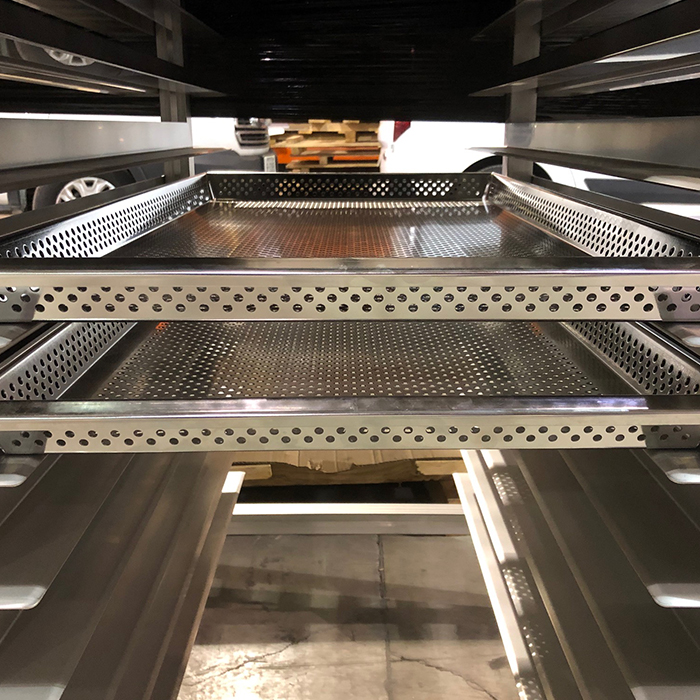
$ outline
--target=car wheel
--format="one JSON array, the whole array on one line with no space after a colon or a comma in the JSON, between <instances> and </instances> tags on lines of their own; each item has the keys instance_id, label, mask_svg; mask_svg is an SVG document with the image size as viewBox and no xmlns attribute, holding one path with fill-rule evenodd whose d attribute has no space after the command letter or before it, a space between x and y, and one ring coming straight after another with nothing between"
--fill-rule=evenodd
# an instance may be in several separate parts
<instances>
[{"instance_id":1,"label":"car wheel","mask_svg":"<svg viewBox=\"0 0 700 700\"><path fill-rule=\"evenodd\" d=\"M497 163L491 163L478 168L474 170L468 170L464 172L477 172L502 174L503 168L502 161ZM533 164L533 175L541 179L550 180L552 179L539 164Z\"/></svg>"},{"instance_id":2,"label":"car wheel","mask_svg":"<svg viewBox=\"0 0 700 700\"><path fill-rule=\"evenodd\" d=\"M32 209L38 209L60 203L70 201L116 188L134 182L133 176L126 172L116 172L98 176L84 176L65 182L43 185L36 188L32 202Z\"/></svg>"}]
</instances>

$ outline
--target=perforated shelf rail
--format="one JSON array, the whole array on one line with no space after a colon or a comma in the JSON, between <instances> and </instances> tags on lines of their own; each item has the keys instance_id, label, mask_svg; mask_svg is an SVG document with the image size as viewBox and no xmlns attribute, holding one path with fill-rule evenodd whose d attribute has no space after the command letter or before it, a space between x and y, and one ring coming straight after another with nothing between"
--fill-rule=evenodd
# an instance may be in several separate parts
<instances>
[{"instance_id":1,"label":"perforated shelf rail","mask_svg":"<svg viewBox=\"0 0 700 700\"><path fill-rule=\"evenodd\" d=\"M641 346L642 359L619 343L588 342L581 331L555 323L499 322L329 322L302 324L291 322L219 322L139 324L66 390L58 402L45 392L35 396L37 377L25 380L24 395L0 402L0 445L9 452L97 452L142 451L438 448L491 447L694 447L700 444L700 369L691 359L675 356L659 342ZM666 370L650 379L643 364L646 352L665 352Z\"/></svg>"},{"instance_id":2,"label":"perforated shelf rail","mask_svg":"<svg viewBox=\"0 0 700 700\"><path fill-rule=\"evenodd\" d=\"M0 292L0 320L373 320L418 319L443 320L697 320L700 316L700 270L695 260L700 244L691 238L662 231L540 188L482 174L442 175L339 175L211 174L134 197L62 223L7 239L0 249L0 276L6 286Z\"/></svg>"}]
</instances>

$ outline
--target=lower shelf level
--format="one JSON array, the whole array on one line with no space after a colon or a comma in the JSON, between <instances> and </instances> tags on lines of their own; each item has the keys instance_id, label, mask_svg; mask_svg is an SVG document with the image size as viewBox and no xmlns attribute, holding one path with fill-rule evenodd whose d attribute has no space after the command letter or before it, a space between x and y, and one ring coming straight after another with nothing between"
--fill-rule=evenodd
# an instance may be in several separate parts
<instances>
[{"instance_id":1,"label":"lower shelf level","mask_svg":"<svg viewBox=\"0 0 700 700\"><path fill-rule=\"evenodd\" d=\"M0 402L0 443L7 452L142 452L222 450L395 449L622 447L694 447L700 444L700 371L694 363L629 324L608 325L607 330L586 335L585 329L554 323L501 322L223 322L127 324L71 324L28 351L0 377L5 400Z\"/></svg>"}]
</instances>

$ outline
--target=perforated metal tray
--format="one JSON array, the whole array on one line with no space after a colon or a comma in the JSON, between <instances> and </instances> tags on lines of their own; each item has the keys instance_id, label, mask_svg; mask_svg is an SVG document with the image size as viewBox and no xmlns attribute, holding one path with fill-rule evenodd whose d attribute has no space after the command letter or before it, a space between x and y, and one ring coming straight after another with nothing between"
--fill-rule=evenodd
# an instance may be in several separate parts
<instances>
[{"instance_id":1,"label":"perforated metal tray","mask_svg":"<svg viewBox=\"0 0 700 700\"><path fill-rule=\"evenodd\" d=\"M540 188L482 174L419 176L356 175L308 176L218 174L181 183L138 196L54 226L8 238L0 252L0 277L7 286L0 296L0 320L373 320L377 319L582 320L692 320L700 318L700 271L693 258L700 250L697 240L660 230Z\"/></svg>"},{"instance_id":2,"label":"perforated metal tray","mask_svg":"<svg viewBox=\"0 0 700 700\"><path fill-rule=\"evenodd\" d=\"M556 323L497 322L220 322L142 324L120 330L125 336L86 371L60 378L60 400L41 386L41 373L27 372L27 363L6 370L3 384L16 390L0 403L0 445L9 452L88 452L226 450L352 449L498 447L693 447L700 444L700 367L640 328L623 324L587 323L577 329ZM51 355L41 344L35 352Z\"/></svg>"}]
</instances>

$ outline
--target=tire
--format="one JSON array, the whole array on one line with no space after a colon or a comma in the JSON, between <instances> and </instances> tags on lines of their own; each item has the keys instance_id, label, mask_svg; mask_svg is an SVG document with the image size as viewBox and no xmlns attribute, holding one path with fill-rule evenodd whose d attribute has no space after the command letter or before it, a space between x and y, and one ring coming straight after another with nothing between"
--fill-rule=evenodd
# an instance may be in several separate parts
<instances>
[{"instance_id":1,"label":"tire","mask_svg":"<svg viewBox=\"0 0 700 700\"><path fill-rule=\"evenodd\" d=\"M65 186L71 182L71 180L43 185L36 188L32 201L32 209L38 209L54 205L58 202L59 195ZM111 186L109 189L133 183L135 181L132 175L126 171L118 171L97 176L96 177L107 182ZM75 181L84 178L74 178ZM86 178L92 177L90 176L83 176Z\"/></svg>"},{"instance_id":2,"label":"tire","mask_svg":"<svg viewBox=\"0 0 700 700\"><path fill-rule=\"evenodd\" d=\"M17 41L13 44L20 57L26 61L44 66L59 72L65 71L66 65L73 71L93 76L117 78L127 73L121 69L98 61L62 51Z\"/></svg>"},{"instance_id":3,"label":"tire","mask_svg":"<svg viewBox=\"0 0 700 700\"><path fill-rule=\"evenodd\" d=\"M500 174L502 174L502 161L497 163L495 162L488 163L481 167L471 168L464 172L478 172ZM535 163L533 166L533 175L536 177L547 180L551 180L551 178L539 164Z\"/></svg>"}]
</instances>

